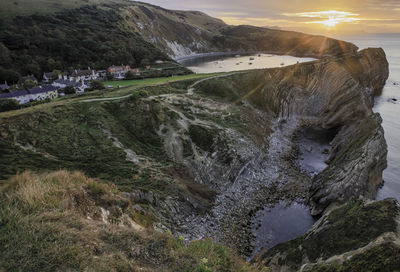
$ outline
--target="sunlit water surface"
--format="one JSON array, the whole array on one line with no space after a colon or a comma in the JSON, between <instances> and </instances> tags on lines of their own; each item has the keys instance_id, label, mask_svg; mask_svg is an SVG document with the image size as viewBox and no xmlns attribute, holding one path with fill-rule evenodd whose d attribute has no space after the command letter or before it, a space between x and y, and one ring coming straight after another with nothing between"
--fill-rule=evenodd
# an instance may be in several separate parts
<instances>
[{"instance_id":1,"label":"sunlit water surface","mask_svg":"<svg viewBox=\"0 0 400 272\"><path fill-rule=\"evenodd\" d=\"M300 58L289 56L282 56L267 54L240 55L235 56L229 55L211 55L183 60L179 62L196 73L210 73L225 72L238 71L252 69L273 68L286 66L295 64L298 62L305 62L315 60L311 58Z\"/></svg>"}]
</instances>

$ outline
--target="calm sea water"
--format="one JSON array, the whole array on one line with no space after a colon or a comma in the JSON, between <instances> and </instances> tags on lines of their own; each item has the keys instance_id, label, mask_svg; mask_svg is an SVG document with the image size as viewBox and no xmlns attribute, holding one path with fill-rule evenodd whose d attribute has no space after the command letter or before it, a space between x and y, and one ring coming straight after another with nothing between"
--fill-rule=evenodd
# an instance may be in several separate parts
<instances>
[{"instance_id":1,"label":"calm sea water","mask_svg":"<svg viewBox=\"0 0 400 272\"><path fill-rule=\"evenodd\" d=\"M378 35L346 36L336 37L356 44L361 49L371 47L379 47L383 48L387 56L390 68L390 74L386 85L382 93L375 101L374 111L380 113L383 119L383 125L388 146L388 167L384 172L383 177L385 182L383 187L378 191L377 198L379 200L390 197L397 198L400 202L400 34L380 34Z\"/></svg>"},{"instance_id":2,"label":"calm sea water","mask_svg":"<svg viewBox=\"0 0 400 272\"><path fill-rule=\"evenodd\" d=\"M210 73L225 72L238 71L252 69L256 69L280 67L296 64L298 62L305 62L315 60L311 58L300 58L289 56L282 56L267 54L252 54L254 55L238 56L215 55L193 58L184 60L179 62L196 73Z\"/></svg>"}]
</instances>

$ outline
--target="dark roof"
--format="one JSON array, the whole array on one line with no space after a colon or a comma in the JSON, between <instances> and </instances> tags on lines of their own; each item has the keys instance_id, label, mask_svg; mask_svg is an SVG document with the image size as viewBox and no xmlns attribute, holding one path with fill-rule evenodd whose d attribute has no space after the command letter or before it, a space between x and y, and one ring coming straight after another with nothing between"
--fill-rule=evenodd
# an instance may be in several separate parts
<instances>
[{"instance_id":1,"label":"dark roof","mask_svg":"<svg viewBox=\"0 0 400 272\"><path fill-rule=\"evenodd\" d=\"M51 78L53 77L53 73L51 72L47 73L44 73L44 77L52 79Z\"/></svg>"},{"instance_id":2,"label":"dark roof","mask_svg":"<svg viewBox=\"0 0 400 272\"><path fill-rule=\"evenodd\" d=\"M53 82L57 83L62 84L69 86L73 86L74 87L79 86L79 83L77 82L67 80L59 79Z\"/></svg>"},{"instance_id":3,"label":"dark roof","mask_svg":"<svg viewBox=\"0 0 400 272\"><path fill-rule=\"evenodd\" d=\"M25 95L26 95L29 93L25 90L19 90L21 91L16 91L8 93L2 93L0 94L0 98L10 98L17 97Z\"/></svg>"},{"instance_id":4,"label":"dark roof","mask_svg":"<svg viewBox=\"0 0 400 272\"><path fill-rule=\"evenodd\" d=\"M71 76L88 76L93 74L93 70L75 70L71 72L70 75Z\"/></svg>"},{"instance_id":5,"label":"dark roof","mask_svg":"<svg viewBox=\"0 0 400 272\"><path fill-rule=\"evenodd\" d=\"M8 84L0 84L0 89L3 89L4 90L9 88Z\"/></svg>"},{"instance_id":6,"label":"dark roof","mask_svg":"<svg viewBox=\"0 0 400 272\"><path fill-rule=\"evenodd\" d=\"M28 91L30 94L34 94L45 93L57 90L54 86L48 85L41 85L43 86L36 87L28 90Z\"/></svg>"}]
</instances>

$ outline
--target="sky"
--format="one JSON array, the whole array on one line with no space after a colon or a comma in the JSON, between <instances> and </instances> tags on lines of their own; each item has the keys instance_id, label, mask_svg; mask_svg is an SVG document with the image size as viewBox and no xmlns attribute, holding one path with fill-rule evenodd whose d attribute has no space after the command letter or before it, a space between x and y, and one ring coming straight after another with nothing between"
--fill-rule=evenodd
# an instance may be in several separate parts
<instances>
[{"instance_id":1,"label":"sky","mask_svg":"<svg viewBox=\"0 0 400 272\"><path fill-rule=\"evenodd\" d=\"M235 25L244 24L293 30L322 34L330 33L334 34L375 33L400 33L400 0L141 0L141 1L161 6L168 9L189 10L198 10L223 20L227 23Z\"/></svg>"}]
</instances>

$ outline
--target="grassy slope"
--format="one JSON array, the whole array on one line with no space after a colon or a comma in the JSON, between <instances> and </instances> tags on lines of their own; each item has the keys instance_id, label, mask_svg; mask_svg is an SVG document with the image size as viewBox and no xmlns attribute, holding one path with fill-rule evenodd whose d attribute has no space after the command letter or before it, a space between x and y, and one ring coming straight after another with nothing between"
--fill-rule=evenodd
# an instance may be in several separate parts
<instances>
[{"instance_id":1,"label":"grassy slope","mask_svg":"<svg viewBox=\"0 0 400 272\"><path fill-rule=\"evenodd\" d=\"M29 173L23 173L7 181L0 189L0 251L0 271L211 271L261 271L255 267L251 267L238 257L229 249L208 240L201 240L185 245L181 239L176 239L167 234L162 234L145 227L150 225L153 220L152 215L143 213L135 204L121 195L115 187L87 177L78 172L59 171L40 175ZM105 218L101 207L110 212Z\"/></svg>"},{"instance_id":2,"label":"grassy slope","mask_svg":"<svg viewBox=\"0 0 400 272\"><path fill-rule=\"evenodd\" d=\"M376 247L370 249L362 253L357 254L350 259L345 261L342 265L320 265L312 268L309 272L345 272L349 271L354 272L400 272L400 247L393 243L388 242Z\"/></svg>"},{"instance_id":3,"label":"grassy slope","mask_svg":"<svg viewBox=\"0 0 400 272\"><path fill-rule=\"evenodd\" d=\"M152 78L141 80L126 80L112 81L108 81L104 82L104 85L110 85L114 87L123 86L121 87L139 86L143 87L144 86L151 85L160 84L179 81L184 80L195 79L199 79L209 77L211 76L223 74L224 73L216 73L214 74L195 74L189 75L175 76L164 78Z\"/></svg>"},{"instance_id":4,"label":"grassy slope","mask_svg":"<svg viewBox=\"0 0 400 272\"><path fill-rule=\"evenodd\" d=\"M53 102L15 111L0 113L0 163L2 167L0 171L0 179L4 180L17 173L27 170L40 171L64 169L75 170L80 170L93 177L97 177L114 182L122 191L141 190L158 192L161 196L169 195L191 194L182 183L181 179L176 179L174 173L181 167L167 158L161 138L156 132L160 123L175 117L170 111L160 107L158 103L144 101L142 97L147 96L171 93L186 93L187 87L201 78L212 75L191 75L178 78L186 80L164 83L171 79L166 78L143 80L138 85L119 89L114 91L104 90L70 98L66 97ZM110 131L123 145L125 149L130 149L135 151L142 161L139 165L126 160L126 153L109 139L104 130ZM109 101L83 102L88 99L118 98L122 96L126 98ZM186 176L187 182L193 182Z\"/></svg>"}]
</instances>

